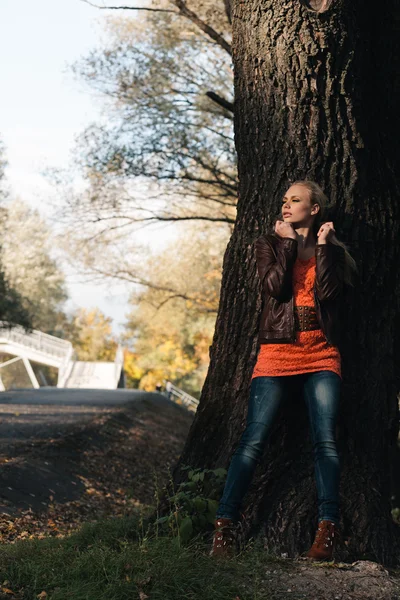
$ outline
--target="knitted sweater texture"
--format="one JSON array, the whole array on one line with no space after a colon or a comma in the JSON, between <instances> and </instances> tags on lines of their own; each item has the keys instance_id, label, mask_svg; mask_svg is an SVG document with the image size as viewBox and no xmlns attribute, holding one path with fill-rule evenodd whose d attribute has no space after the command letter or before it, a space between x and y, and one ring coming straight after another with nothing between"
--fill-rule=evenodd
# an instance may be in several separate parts
<instances>
[{"instance_id":1,"label":"knitted sweater texture","mask_svg":"<svg viewBox=\"0 0 400 600\"><path fill-rule=\"evenodd\" d=\"M341 356L338 348L328 344L322 330L296 331L296 341L292 343L268 343L260 345L256 364L251 378L261 376L283 376L314 372L322 370L329 370L335 372L341 377ZM315 279L315 255L306 260L297 258L294 265L293 274L293 297L295 306L314 306L313 288Z\"/></svg>"}]
</instances>

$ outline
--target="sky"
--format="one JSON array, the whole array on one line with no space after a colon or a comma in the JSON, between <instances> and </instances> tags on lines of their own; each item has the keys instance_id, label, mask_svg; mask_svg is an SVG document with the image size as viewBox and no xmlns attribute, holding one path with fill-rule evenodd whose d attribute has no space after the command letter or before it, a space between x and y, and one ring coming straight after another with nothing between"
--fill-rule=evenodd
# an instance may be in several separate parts
<instances>
[{"instance_id":1,"label":"sky","mask_svg":"<svg viewBox=\"0 0 400 600\"><path fill-rule=\"evenodd\" d=\"M9 166L6 172L8 185L12 193L38 209L44 217L51 218L50 200L54 192L42 173L46 167L63 167L68 163L75 137L91 122L99 118L102 106L101 98L93 94L83 83L77 80L67 67L99 45L105 37L103 30L104 21L113 11L99 10L79 0L0 0L0 129L0 135L6 147L6 156ZM102 286L79 283L79 277L72 271L67 273L68 288L71 299L66 308L98 306L106 315L112 317L114 331L119 334L126 314L129 290L125 285L107 284ZM164 236L157 234L158 243ZM134 18L134 12L129 12L129 18Z\"/></svg>"}]
</instances>

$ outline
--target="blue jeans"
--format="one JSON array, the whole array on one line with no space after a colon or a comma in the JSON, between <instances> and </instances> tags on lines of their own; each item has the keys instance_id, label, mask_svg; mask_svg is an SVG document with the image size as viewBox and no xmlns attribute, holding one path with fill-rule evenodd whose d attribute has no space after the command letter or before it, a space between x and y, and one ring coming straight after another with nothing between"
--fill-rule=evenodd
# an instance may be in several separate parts
<instances>
[{"instance_id":1,"label":"blue jeans","mask_svg":"<svg viewBox=\"0 0 400 600\"><path fill-rule=\"evenodd\" d=\"M335 438L335 430L341 390L341 377L332 371L322 370L320 371L292 376L258 377L253 378L251 385L246 428L231 461L223 494L216 514L217 518L223 517L238 520L243 498L248 489L255 469L262 456L273 422L280 406L286 397L290 385L296 381L303 383L304 395L309 417L311 437L313 448L318 504L318 520L329 519L338 525L339 519L339 489L340 467Z\"/></svg>"}]
</instances>

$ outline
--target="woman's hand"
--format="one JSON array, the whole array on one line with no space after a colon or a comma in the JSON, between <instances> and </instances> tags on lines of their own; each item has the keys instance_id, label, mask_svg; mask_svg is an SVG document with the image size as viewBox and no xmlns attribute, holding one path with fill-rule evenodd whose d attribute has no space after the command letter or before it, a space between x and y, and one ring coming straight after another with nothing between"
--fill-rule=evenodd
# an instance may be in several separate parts
<instances>
[{"instance_id":1,"label":"woman's hand","mask_svg":"<svg viewBox=\"0 0 400 600\"><path fill-rule=\"evenodd\" d=\"M325 244L335 238L335 231L334 227L333 222L326 222L321 225L321 226L317 234L318 244Z\"/></svg>"},{"instance_id":2,"label":"woman's hand","mask_svg":"<svg viewBox=\"0 0 400 600\"><path fill-rule=\"evenodd\" d=\"M290 223L285 223L284 221L278 220L277 220L275 224L275 233L282 237L296 239L296 234L292 224Z\"/></svg>"}]
</instances>

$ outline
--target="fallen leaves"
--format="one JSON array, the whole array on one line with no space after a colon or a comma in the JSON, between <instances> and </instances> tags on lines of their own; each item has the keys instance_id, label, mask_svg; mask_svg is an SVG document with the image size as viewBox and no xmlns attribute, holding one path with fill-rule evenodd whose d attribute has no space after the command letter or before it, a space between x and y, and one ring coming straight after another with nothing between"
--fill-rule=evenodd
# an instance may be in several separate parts
<instances>
[{"instance_id":1,"label":"fallen leaves","mask_svg":"<svg viewBox=\"0 0 400 600\"><path fill-rule=\"evenodd\" d=\"M127 516L139 508L153 504L156 484L161 487L168 479L168 471L175 463L175 458L184 444L193 416L185 413L177 414L175 407L155 407L149 406L139 411L119 408L112 414L97 416L86 429L81 427L74 433L57 440L57 458L67 459L71 473L70 484L76 498L76 480L82 485L82 492L78 498L67 502L57 502L57 481L49 482L49 501L44 508L36 511L29 509L16 511L12 506L13 515L0 514L0 539L2 543L13 543L19 540L50 537L62 537L73 532L84 523L110 517ZM54 460L54 439L34 447L35 457L40 457L40 463L47 466L58 465ZM25 449L28 457L33 450Z\"/></svg>"}]
</instances>

